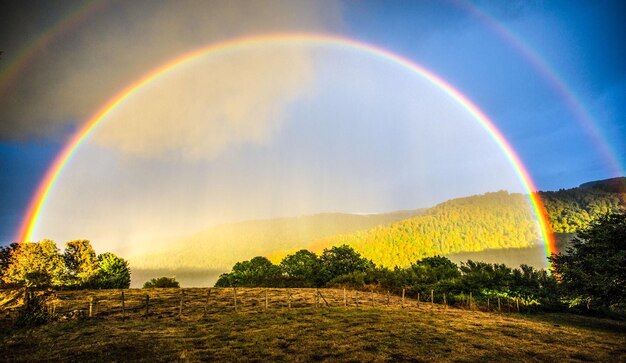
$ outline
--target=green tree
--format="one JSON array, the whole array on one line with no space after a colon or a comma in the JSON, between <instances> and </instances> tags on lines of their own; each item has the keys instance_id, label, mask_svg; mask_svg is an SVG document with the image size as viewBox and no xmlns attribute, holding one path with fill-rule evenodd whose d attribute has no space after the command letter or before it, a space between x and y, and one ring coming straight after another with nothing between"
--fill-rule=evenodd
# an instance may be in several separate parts
<instances>
[{"instance_id":1,"label":"green tree","mask_svg":"<svg viewBox=\"0 0 626 363\"><path fill-rule=\"evenodd\" d=\"M356 272L365 272L374 269L375 267L374 263L364 258L350 246L346 245L342 245L340 246L335 246L329 249L324 249L324 250L320 259L322 266L327 272L331 279Z\"/></svg>"},{"instance_id":2,"label":"green tree","mask_svg":"<svg viewBox=\"0 0 626 363\"><path fill-rule=\"evenodd\" d=\"M129 267L128 262L112 253L104 253L99 255L98 256L98 266L96 282L96 287L108 289L119 288L127 288L130 286L131 274Z\"/></svg>"},{"instance_id":3,"label":"green tree","mask_svg":"<svg viewBox=\"0 0 626 363\"><path fill-rule=\"evenodd\" d=\"M231 273L221 274L215 286L220 287L236 286L245 287L276 286L280 284L282 275L279 267L275 265L265 257L257 256L248 261L238 262L234 265Z\"/></svg>"},{"instance_id":4,"label":"green tree","mask_svg":"<svg viewBox=\"0 0 626 363\"><path fill-rule=\"evenodd\" d=\"M316 254L304 249L285 257L280 264L280 268L285 275L290 286L307 287L321 287L327 280L320 261Z\"/></svg>"},{"instance_id":5,"label":"green tree","mask_svg":"<svg viewBox=\"0 0 626 363\"><path fill-rule=\"evenodd\" d=\"M98 270L98 260L95 252L88 240L74 240L66 243L66 247L63 256L67 272L67 285L81 287L86 287L93 283Z\"/></svg>"},{"instance_id":6,"label":"green tree","mask_svg":"<svg viewBox=\"0 0 626 363\"><path fill-rule=\"evenodd\" d=\"M512 269L503 264L493 264L469 260L465 263L462 263L460 268L462 275L461 279L463 287L466 291L470 291L476 294L481 294L487 291L508 292L512 281Z\"/></svg>"},{"instance_id":7,"label":"green tree","mask_svg":"<svg viewBox=\"0 0 626 363\"><path fill-rule=\"evenodd\" d=\"M595 306L605 308L615 308L624 309L626 305L626 213L622 212L604 215L591 223L589 227L578 234L565 254L560 253L551 257L553 270L571 306L585 305L589 308Z\"/></svg>"},{"instance_id":8,"label":"green tree","mask_svg":"<svg viewBox=\"0 0 626 363\"><path fill-rule=\"evenodd\" d=\"M49 240L44 240L40 242L25 242L14 248L10 254L8 266L2 278L5 284L32 287L40 287L61 286L63 281L64 269L64 265L63 260L54 242Z\"/></svg>"},{"instance_id":9,"label":"green tree","mask_svg":"<svg viewBox=\"0 0 626 363\"><path fill-rule=\"evenodd\" d=\"M18 248L19 244L14 242L7 246L0 246L0 287L3 283L3 277L9 266L11 261L11 256L14 251Z\"/></svg>"},{"instance_id":10,"label":"green tree","mask_svg":"<svg viewBox=\"0 0 626 363\"><path fill-rule=\"evenodd\" d=\"M457 265L447 258L442 256L435 256L433 257L427 257L411 265L411 269L418 271L423 283L435 283L438 281L443 280L454 279L460 277L460 272Z\"/></svg>"},{"instance_id":11,"label":"green tree","mask_svg":"<svg viewBox=\"0 0 626 363\"><path fill-rule=\"evenodd\" d=\"M165 277L162 277L158 278L153 278L150 280L144 283L143 288L178 288L180 287L179 283L175 278Z\"/></svg>"}]
</instances>

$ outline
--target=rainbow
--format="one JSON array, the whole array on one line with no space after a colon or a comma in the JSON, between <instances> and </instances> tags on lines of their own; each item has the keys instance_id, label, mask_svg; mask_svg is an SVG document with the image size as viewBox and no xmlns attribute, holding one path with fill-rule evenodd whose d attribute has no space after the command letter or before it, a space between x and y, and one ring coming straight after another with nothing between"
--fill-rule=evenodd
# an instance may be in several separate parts
<instances>
[{"instance_id":1,"label":"rainbow","mask_svg":"<svg viewBox=\"0 0 626 363\"><path fill-rule=\"evenodd\" d=\"M460 0L455 3L461 8L472 15L512 47L530 63L541 75L559 95L574 115L579 124L593 140L597 148L615 176L623 175L623 167L615 156L615 152L611 148L605 137L590 113L583 105L583 104L570 89L563 79L559 77L556 71L525 42L517 35L493 17L487 14L476 5L465 0Z\"/></svg>"},{"instance_id":2,"label":"rainbow","mask_svg":"<svg viewBox=\"0 0 626 363\"><path fill-rule=\"evenodd\" d=\"M17 235L17 240L23 242L31 240L46 201L61 173L81 144L114 109L130 96L139 91L147 84L179 66L205 55L253 47L265 46L277 44L286 45L294 44L329 45L360 51L380 57L411 72L435 85L458 103L472 115L497 144L514 169L528 195L533 211L536 216L547 254L556 252L553 236L550 229L545 208L535 191L537 190L527 170L509 143L488 117L466 97L445 81L427 69L405 58L375 46L336 36L312 34L271 34L239 38L207 46L182 55L153 70L118 93L86 121L83 127L74 134L54 160L37 189L25 215Z\"/></svg>"}]
</instances>

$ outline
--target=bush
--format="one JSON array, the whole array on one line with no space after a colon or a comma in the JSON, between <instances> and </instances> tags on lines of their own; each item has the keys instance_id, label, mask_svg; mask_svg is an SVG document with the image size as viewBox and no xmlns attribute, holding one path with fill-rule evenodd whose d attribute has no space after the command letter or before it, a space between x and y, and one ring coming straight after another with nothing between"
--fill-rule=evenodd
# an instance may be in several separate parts
<instances>
[{"instance_id":1,"label":"bush","mask_svg":"<svg viewBox=\"0 0 626 363\"><path fill-rule=\"evenodd\" d=\"M153 278L150 280L144 283L143 288L178 288L180 287L179 282L175 280L175 278L164 277L160 277L158 278Z\"/></svg>"}]
</instances>

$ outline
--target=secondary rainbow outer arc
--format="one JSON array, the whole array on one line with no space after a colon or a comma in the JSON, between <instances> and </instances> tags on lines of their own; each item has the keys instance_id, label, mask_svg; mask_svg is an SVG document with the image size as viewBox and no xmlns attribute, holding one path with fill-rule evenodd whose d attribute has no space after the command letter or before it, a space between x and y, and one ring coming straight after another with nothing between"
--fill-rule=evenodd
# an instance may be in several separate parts
<instances>
[{"instance_id":1,"label":"secondary rainbow outer arc","mask_svg":"<svg viewBox=\"0 0 626 363\"><path fill-rule=\"evenodd\" d=\"M614 175L618 176L623 175L624 168L620 163L605 136L599 127L591 114L566 83L548 63L545 59L539 56L538 52L532 49L530 45L495 18L482 10L478 5L465 0L457 0L456 3L459 7L466 11L479 20L520 54L536 69L565 102L574 115L580 126L584 129L594 142L599 151L609 165Z\"/></svg>"},{"instance_id":2,"label":"secondary rainbow outer arc","mask_svg":"<svg viewBox=\"0 0 626 363\"><path fill-rule=\"evenodd\" d=\"M93 115L87 121L84 126L73 135L50 166L33 197L18 233L18 240L22 242L30 241L47 198L64 168L80 145L108 115L114 109L128 97L159 76L185 63L207 54L247 47L277 44L310 44L333 45L361 51L379 56L403 67L431 82L455 100L472 115L494 140L510 162L528 194L533 211L537 218L547 255L556 252L554 241L547 219L547 215L544 205L535 191L537 190L528 172L512 147L493 123L477 106L452 86L430 71L407 59L376 46L337 36L310 34L270 34L233 39L215 44L189 52L153 70L118 93Z\"/></svg>"}]
</instances>

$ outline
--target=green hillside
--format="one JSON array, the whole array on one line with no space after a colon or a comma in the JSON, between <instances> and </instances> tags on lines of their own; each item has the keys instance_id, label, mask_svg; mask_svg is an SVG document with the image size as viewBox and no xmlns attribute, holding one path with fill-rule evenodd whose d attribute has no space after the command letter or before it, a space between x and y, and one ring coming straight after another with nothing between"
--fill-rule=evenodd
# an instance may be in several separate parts
<instances>
[{"instance_id":1,"label":"green hillside","mask_svg":"<svg viewBox=\"0 0 626 363\"><path fill-rule=\"evenodd\" d=\"M573 233L587 226L589 222L593 220L599 216L626 206L626 177L616 178L585 183L576 188L568 189L562 189L558 191L538 192L545 205L549 215L553 230L558 233Z\"/></svg>"},{"instance_id":2,"label":"green hillside","mask_svg":"<svg viewBox=\"0 0 626 363\"><path fill-rule=\"evenodd\" d=\"M512 194L503 191L447 201L427 210L424 215L397 222L387 226L378 226L369 230L321 239L308 247L318 253L328 246L347 244L353 247L365 257L385 266L405 266L421 258L436 255L446 255L455 260L471 259L502 263L507 262L514 266L524 263L540 267L545 264L544 247L537 244L539 237L534 216L530 209L527 196L520 194ZM559 246L564 246L574 233L583 228L600 215L623 208L626 204L626 178L615 178L586 183L576 188L551 192L538 192L544 203Z\"/></svg>"},{"instance_id":3,"label":"green hillside","mask_svg":"<svg viewBox=\"0 0 626 363\"><path fill-rule=\"evenodd\" d=\"M318 252L329 246L348 244L364 256L378 264L390 267L407 265L418 260L429 256L492 249L532 247L539 239L539 235L534 217L530 208L528 198L521 194L510 194L503 191L476 196L456 199L445 202L427 210L425 214L384 226L379 226L372 229L351 234L339 235L319 240L308 247L313 251Z\"/></svg>"},{"instance_id":4,"label":"green hillside","mask_svg":"<svg viewBox=\"0 0 626 363\"><path fill-rule=\"evenodd\" d=\"M278 250L290 250L303 247L317 240L339 234L346 234L368 229L380 225L384 225L416 216L425 211L420 209L381 214L363 215L336 213L327 213L308 216L251 221L215 226L199 233L171 243L169 249L131 258L132 265L136 269L176 269L227 269L239 260L261 255L269 255Z\"/></svg>"},{"instance_id":5,"label":"green hillside","mask_svg":"<svg viewBox=\"0 0 626 363\"><path fill-rule=\"evenodd\" d=\"M199 286L212 282L219 272L228 270L235 262L262 255L277 263L286 255L303 248L319 253L325 248L335 245L348 244L367 258L385 266L405 266L422 258L435 255L445 255L456 261L471 259L492 262L507 263L514 267L523 262L539 268L545 266L544 247L538 244L539 238L535 218L526 195L500 192L454 199L427 209L372 215L361 215L330 213L299 217L250 221L213 227L199 233L172 243L168 249L130 258L136 276L153 275L161 271L169 276L176 275L182 281L189 277L189 286ZM563 247L573 234L599 215L626 206L626 177L586 183L577 188L539 193L546 206L552 226ZM210 281L196 280L210 272ZM133 284L144 282L133 279Z\"/></svg>"}]
</instances>

